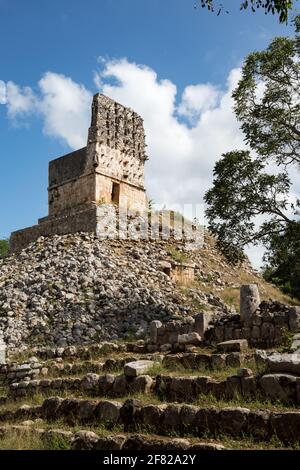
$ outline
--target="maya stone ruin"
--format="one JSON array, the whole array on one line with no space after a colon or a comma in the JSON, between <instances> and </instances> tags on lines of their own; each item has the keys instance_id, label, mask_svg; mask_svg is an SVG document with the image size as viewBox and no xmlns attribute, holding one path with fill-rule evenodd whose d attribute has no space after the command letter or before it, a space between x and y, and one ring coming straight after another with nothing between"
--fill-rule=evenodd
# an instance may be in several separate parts
<instances>
[{"instance_id":1,"label":"maya stone ruin","mask_svg":"<svg viewBox=\"0 0 300 470\"><path fill-rule=\"evenodd\" d=\"M81 232L90 232L97 233L99 219L103 216L98 204L115 204L120 207L124 206L131 210L145 211L147 205L147 201L144 183L144 166L147 159L145 140L145 135L142 118L134 111L101 94L96 94L93 99L91 125L89 129L87 146L49 162L49 183L48 192L49 216L39 219L38 225L15 232L11 236L10 242L12 252L19 249L41 236Z\"/></svg>"},{"instance_id":2,"label":"maya stone ruin","mask_svg":"<svg viewBox=\"0 0 300 470\"><path fill-rule=\"evenodd\" d=\"M71 450L188 450L192 452L238 448L296 448L300 441L300 307L266 297L270 287L247 263L237 267L230 266L218 251L215 241L207 231L202 248L189 247L195 228L183 238L176 239L175 222L166 238L162 232L159 239L115 238L103 240L100 235L104 222L110 224L109 207L130 208L141 230L145 221L140 214L149 212L144 182L145 138L142 118L133 111L98 93L93 99L91 124L86 147L49 162L49 215L39 220L38 225L14 232L11 237L11 253L0 261L0 443L12 435L38 437L48 449L58 441ZM238 296L239 306L232 305L232 292ZM160 215L157 226L160 233Z\"/></svg>"}]
</instances>

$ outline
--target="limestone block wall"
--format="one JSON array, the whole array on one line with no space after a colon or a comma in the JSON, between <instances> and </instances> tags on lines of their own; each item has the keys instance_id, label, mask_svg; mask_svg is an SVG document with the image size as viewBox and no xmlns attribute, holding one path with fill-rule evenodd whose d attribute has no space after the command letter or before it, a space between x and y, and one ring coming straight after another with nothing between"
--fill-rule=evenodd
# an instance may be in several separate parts
<instances>
[{"instance_id":1,"label":"limestone block wall","mask_svg":"<svg viewBox=\"0 0 300 470\"><path fill-rule=\"evenodd\" d=\"M278 346L285 342L286 331L297 331L294 319L298 316L300 319L300 309L296 307L284 306L283 304L273 303L273 309L268 308L272 305L272 303L262 302L259 311L245 322L242 322L239 316L226 317L215 320L205 334L205 339L210 343L218 343L224 341L239 339L247 339L250 346L266 348Z\"/></svg>"},{"instance_id":2,"label":"limestone block wall","mask_svg":"<svg viewBox=\"0 0 300 470\"><path fill-rule=\"evenodd\" d=\"M95 178L93 174L87 174L77 179L71 180L58 186L55 186L49 189L49 215L59 215L63 210L74 207L78 205L90 202L95 201Z\"/></svg>"},{"instance_id":3,"label":"limestone block wall","mask_svg":"<svg viewBox=\"0 0 300 470\"><path fill-rule=\"evenodd\" d=\"M147 205L147 201L146 194L144 189L127 183L119 180L110 178L102 174L98 173L96 174L95 193L95 200L97 204L108 204L115 203L120 206L127 207L128 209L135 210L143 211ZM119 194L116 200L114 200L113 191L113 186L114 182L118 186L118 190Z\"/></svg>"},{"instance_id":4,"label":"limestone block wall","mask_svg":"<svg viewBox=\"0 0 300 470\"><path fill-rule=\"evenodd\" d=\"M139 206L146 207L146 199L143 194L144 186L144 165L147 158L145 150L145 135L142 118L130 108L125 107L105 96L98 94L94 96L92 107L92 118L88 138L86 171L92 171L92 169L98 174L105 176L122 183L124 188L120 196L120 202L126 191L128 198L134 201L135 206L137 198ZM102 189L101 183L101 179L97 177L97 196L96 200L99 201L98 194L108 191L104 196L104 201L108 202L110 193L109 188ZM135 190L129 189L135 187Z\"/></svg>"},{"instance_id":5,"label":"limestone block wall","mask_svg":"<svg viewBox=\"0 0 300 470\"><path fill-rule=\"evenodd\" d=\"M87 151L86 147L83 148L65 155L49 162L49 188L62 184L70 180L79 178L85 171L87 155L86 151Z\"/></svg>"},{"instance_id":6,"label":"limestone block wall","mask_svg":"<svg viewBox=\"0 0 300 470\"><path fill-rule=\"evenodd\" d=\"M96 207L91 206L81 211L66 213L61 217L45 218L40 224L12 233L10 239L10 251L13 252L20 250L41 236L62 235L70 233L83 232L89 232L96 233Z\"/></svg>"},{"instance_id":7,"label":"limestone block wall","mask_svg":"<svg viewBox=\"0 0 300 470\"><path fill-rule=\"evenodd\" d=\"M91 126L89 130L88 141L88 146L92 143L98 142L101 146L104 145L109 148L118 150L134 159L136 158L142 161L146 159L145 150L145 134L143 124L143 120L137 113L130 109L101 94L94 95L92 107L92 115Z\"/></svg>"},{"instance_id":8,"label":"limestone block wall","mask_svg":"<svg viewBox=\"0 0 300 470\"><path fill-rule=\"evenodd\" d=\"M194 280L195 274L195 266L192 264L177 263L173 263L172 267L171 276L173 281L188 285Z\"/></svg>"},{"instance_id":9,"label":"limestone block wall","mask_svg":"<svg viewBox=\"0 0 300 470\"><path fill-rule=\"evenodd\" d=\"M144 187L144 164L147 158L145 151L145 135L142 118L132 110L98 93L93 100L91 125L89 130L87 147L81 149L54 160L49 163L49 186L48 190L49 210L49 216L40 220L38 225L13 233L11 237L11 251L19 250L42 235L62 234L87 231L97 232L97 220L96 209L91 212L81 210L81 205L114 204L127 207L136 211L142 211L147 209L147 200ZM86 216L92 216L89 221Z\"/></svg>"},{"instance_id":10,"label":"limestone block wall","mask_svg":"<svg viewBox=\"0 0 300 470\"><path fill-rule=\"evenodd\" d=\"M144 161L139 158L129 154L128 153L117 148L112 148L107 145L103 144L96 146L96 152L98 160L97 170L113 178L127 181L137 186L144 187Z\"/></svg>"}]
</instances>

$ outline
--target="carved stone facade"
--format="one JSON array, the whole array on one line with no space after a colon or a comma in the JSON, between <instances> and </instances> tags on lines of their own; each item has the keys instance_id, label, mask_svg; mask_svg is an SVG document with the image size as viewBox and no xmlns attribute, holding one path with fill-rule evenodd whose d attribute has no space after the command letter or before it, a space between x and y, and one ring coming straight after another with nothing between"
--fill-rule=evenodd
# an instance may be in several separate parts
<instances>
[{"instance_id":1,"label":"carved stone facade","mask_svg":"<svg viewBox=\"0 0 300 470\"><path fill-rule=\"evenodd\" d=\"M49 162L49 216L39 220L38 225L12 233L11 238L11 252L23 247L40 236L71 233L82 231L91 231L97 233L97 207L103 204L113 204L135 211L144 211L147 207L147 201L144 183L144 166L147 159L146 153L145 135L142 118L132 110L101 94L96 94L93 99L91 125L89 129L87 146L81 149Z\"/></svg>"}]
</instances>

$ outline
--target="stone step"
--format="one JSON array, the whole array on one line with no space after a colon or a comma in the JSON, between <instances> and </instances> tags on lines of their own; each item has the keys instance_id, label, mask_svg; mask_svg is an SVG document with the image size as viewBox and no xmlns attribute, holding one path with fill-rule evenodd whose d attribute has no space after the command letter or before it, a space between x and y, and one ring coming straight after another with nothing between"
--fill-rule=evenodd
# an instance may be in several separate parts
<instances>
[{"instance_id":1,"label":"stone step","mask_svg":"<svg viewBox=\"0 0 300 470\"><path fill-rule=\"evenodd\" d=\"M129 354L122 357L114 357L100 361L98 360L87 360L81 361L76 359L71 362L67 362L60 357L55 360L51 360L38 362L35 357L23 363L9 363L0 366L0 383L6 384L20 381L25 378L32 379L42 377L80 374L84 372L96 373L103 372L116 371L122 369L124 365L132 361L141 360L149 360L161 363L163 368L170 370L182 369L216 371L234 367L238 368L247 363L252 359L253 361L253 355L248 355L236 353L224 354L186 353L176 354L148 354L143 356L139 355L135 356Z\"/></svg>"},{"instance_id":2,"label":"stone step","mask_svg":"<svg viewBox=\"0 0 300 470\"><path fill-rule=\"evenodd\" d=\"M300 411L277 412L266 410L251 410L247 408L235 407L220 408L214 407L202 407L189 405L171 404L158 405L154 404L143 405L137 400L131 399L124 402L104 400L86 400L74 398L63 399L59 397L47 398L41 405L32 406L24 405L14 410L7 410L0 413L0 422L14 422L22 420L33 420L39 418L48 422L63 421L70 426L87 425L100 425L112 430L116 426L126 432L153 432L162 436L170 436L174 435L182 437L187 435L199 438L203 436L214 438L225 435L234 436L250 436L258 440L267 441L275 437L287 445L299 442L300 438Z\"/></svg>"},{"instance_id":3,"label":"stone step","mask_svg":"<svg viewBox=\"0 0 300 470\"><path fill-rule=\"evenodd\" d=\"M283 404L291 406L300 406L300 377L295 377L289 374L276 374L254 375L250 369L238 369L237 373L222 380L217 380L209 376L187 376L165 375L160 374L155 376L143 375L132 377L124 374L116 375L111 374L101 375L89 373L80 378L72 377L60 377L52 379L28 380L10 384L7 396L8 400L39 394L61 394L67 391L95 397L121 397L138 394L152 395L162 400L185 402L191 402L208 395L214 397L218 400L231 400L237 397L248 400L259 398L263 401L281 402Z\"/></svg>"},{"instance_id":4,"label":"stone step","mask_svg":"<svg viewBox=\"0 0 300 470\"><path fill-rule=\"evenodd\" d=\"M13 433L19 436L23 436L27 434L35 434L43 441L45 448L52 448L53 445L57 446L59 444L66 449L77 450L124 450L164 451L168 450L179 451L183 450L196 451L207 451L225 450L224 446L220 443L209 440L201 440L177 438L171 438L154 435L142 434L118 433L114 434L100 435L90 430L84 430L76 431L57 428L44 429L43 427L33 427L34 422L17 425L8 425L0 427L0 440L11 436Z\"/></svg>"},{"instance_id":5,"label":"stone step","mask_svg":"<svg viewBox=\"0 0 300 470\"><path fill-rule=\"evenodd\" d=\"M55 359L39 360L36 356L30 357L26 362L10 362L0 365L0 384L7 384L20 381L23 379L33 379L41 377L55 377L65 375L77 375L86 372L97 373L102 372L117 371L123 368L126 363L137 360L150 360L161 363L163 368L167 370L175 370L182 369L217 371L226 368L239 367L251 361L251 367L254 361L254 353L244 354L235 352L227 354L216 354L199 352L170 354L156 353L147 354L127 353L112 353L108 359L104 357L89 359L82 359L75 356L67 357L58 357ZM108 348L115 343L106 343ZM69 352L74 351L70 347ZM87 350L92 351L91 347Z\"/></svg>"},{"instance_id":6,"label":"stone step","mask_svg":"<svg viewBox=\"0 0 300 470\"><path fill-rule=\"evenodd\" d=\"M59 377L63 375L71 376L72 375L78 375L84 373L96 373L114 371L122 369L127 362L136 360L135 356L129 356L125 358L109 359L100 362L100 361L91 360L70 362L65 362L61 360L41 362L30 362L19 364L6 364L0 367L0 383L7 384L21 381L23 378L35 379L43 377Z\"/></svg>"}]
</instances>

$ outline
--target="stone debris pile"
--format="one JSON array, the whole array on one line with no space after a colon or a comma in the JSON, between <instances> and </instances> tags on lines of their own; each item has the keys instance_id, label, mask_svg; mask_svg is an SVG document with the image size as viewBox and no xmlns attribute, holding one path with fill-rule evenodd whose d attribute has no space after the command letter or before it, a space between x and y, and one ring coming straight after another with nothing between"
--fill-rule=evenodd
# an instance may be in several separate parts
<instances>
[{"instance_id":1,"label":"stone debris pile","mask_svg":"<svg viewBox=\"0 0 300 470\"><path fill-rule=\"evenodd\" d=\"M162 261L170 260L168 249L170 241L148 242L150 241L102 240L92 234L81 233L61 236L56 235L48 238L41 237L19 253L0 260L0 331L9 350L43 344L51 346L63 347L107 340L126 339L132 337L143 338L148 334L151 321L158 320L164 322L179 320L186 324L194 321L192 316L200 311L197 305L201 299L201 306L207 306L215 312L228 311L228 306L212 293L204 293L199 289L191 288L191 293L178 288L173 278L161 269ZM193 253L195 260L200 264L199 254Z\"/></svg>"}]
</instances>

